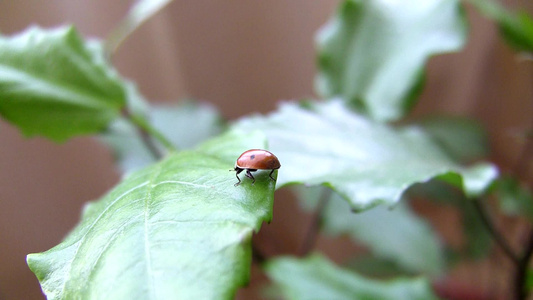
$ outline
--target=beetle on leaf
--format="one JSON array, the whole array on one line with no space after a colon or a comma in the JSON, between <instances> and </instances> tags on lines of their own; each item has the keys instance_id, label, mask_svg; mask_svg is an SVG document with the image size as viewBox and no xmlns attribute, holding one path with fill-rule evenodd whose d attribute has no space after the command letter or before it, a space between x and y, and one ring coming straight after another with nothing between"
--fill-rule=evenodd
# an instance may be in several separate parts
<instances>
[{"instance_id":1,"label":"beetle on leaf","mask_svg":"<svg viewBox=\"0 0 533 300\"><path fill-rule=\"evenodd\" d=\"M269 176L272 180L276 180L272 176L274 171L280 168L280 163L278 159L275 155L268 151L260 149L252 149L246 151L240 155L236 162L234 169L229 171L236 171L236 177L239 181L233 185L238 186L241 182L241 181L238 175L243 171L247 171L246 172L245 176L253 180L252 185L255 183L255 179L252 173L258 170L271 170Z\"/></svg>"}]
</instances>

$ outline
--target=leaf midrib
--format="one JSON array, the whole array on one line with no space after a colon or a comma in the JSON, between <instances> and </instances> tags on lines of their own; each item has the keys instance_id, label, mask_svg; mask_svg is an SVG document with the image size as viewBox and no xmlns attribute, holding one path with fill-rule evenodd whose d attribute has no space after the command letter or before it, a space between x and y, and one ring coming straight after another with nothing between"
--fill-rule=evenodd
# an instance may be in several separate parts
<instances>
[{"instance_id":1,"label":"leaf midrib","mask_svg":"<svg viewBox=\"0 0 533 300\"><path fill-rule=\"evenodd\" d=\"M157 170L152 171L152 175L148 183L144 204L144 246L146 265L146 273L148 285L148 299L156 299L154 282L152 265L151 260L151 256L149 242L149 232L150 206L153 196L152 191L159 185L154 183L155 179L160 175L162 168L162 164L157 164Z\"/></svg>"}]
</instances>

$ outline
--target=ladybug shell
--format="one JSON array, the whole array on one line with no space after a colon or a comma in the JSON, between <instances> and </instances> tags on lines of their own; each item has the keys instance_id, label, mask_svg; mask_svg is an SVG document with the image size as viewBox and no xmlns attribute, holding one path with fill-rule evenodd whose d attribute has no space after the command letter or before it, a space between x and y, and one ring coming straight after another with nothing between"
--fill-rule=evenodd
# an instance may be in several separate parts
<instances>
[{"instance_id":1,"label":"ladybug shell","mask_svg":"<svg viewBox=\"0 0 533 300\"><path fill-rule=\"evenodd\" d=\"M259 149L253 149L246 151L240 155L236 162L236 167L243 169L257 169L262 170L279 169L281 165L278 159L275 155L268 151Z\"/></svg>"}]
</instances>

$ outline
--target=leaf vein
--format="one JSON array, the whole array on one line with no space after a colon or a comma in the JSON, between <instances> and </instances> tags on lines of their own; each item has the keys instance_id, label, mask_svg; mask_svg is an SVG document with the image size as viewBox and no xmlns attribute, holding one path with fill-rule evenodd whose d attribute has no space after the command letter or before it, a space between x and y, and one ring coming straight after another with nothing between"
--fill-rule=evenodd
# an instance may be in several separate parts
<instances>
[{"instance_id":1,"label":"leaf vein","mask_svg":"<svg viewBox=\"0 0 533 300\"><path fill-rule=\"evenodd\" d=\"M98 222L105 214L111 207L124 197L133 191L146 185L149 182L143 182L137 186L128 190L122 194L118 197L106 207L88 228L79 240L79 244L73 256L70 264L68 264L69 268L68 272L70 277L73 275L71 274L73 263L76 259L81 248L88 234ZM64 293L68 280L65 280L61 289L61 294L65 294Z\"/></svg>"}]
</instances>

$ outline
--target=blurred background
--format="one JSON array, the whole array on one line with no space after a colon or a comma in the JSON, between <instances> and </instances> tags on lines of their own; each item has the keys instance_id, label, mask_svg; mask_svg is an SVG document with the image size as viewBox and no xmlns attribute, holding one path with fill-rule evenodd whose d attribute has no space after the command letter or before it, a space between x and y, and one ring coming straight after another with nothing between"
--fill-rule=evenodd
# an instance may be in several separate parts
<instances>
[{"instance_id":1,"label":"blurred background","mask_svg":"<svg viewBox=\"0 0 533 300\"><path fill-rule=\"evenodd\" d=\"M333 13L338 2L332 0L314 1L193 1L175 0L146 23L124 43L113 58L113 62L123 76L136 82L144 95L152 102L172 102L186 97L212 103L220 110L224 118L233 119L255 112L264 113L274 109L279 101L313 97L313 83L315 68L314 33ZM26 139L12 126L0 119L0 299L43 299L37 279L26 266L25 254L47 250L57 244L78 221L83 202L98 198L118 182L120 176L114 167L111 152L92 138L75 138L63 144L56 144L41 138ZM471 27L469 41L463 52L435 57L429 61L426 87L413 115L420 115L439 112L471 116L482 122L489 132L493 152L492 159L505 170L513 165L525 140L519 135L531 126L533 106L533 66L531 62L522 62L498 37L497 28L468 6L467 12ZM7 35L20 32L33 23L46 27L73 23L84 36L105 38L129 8L131 1L29 0L0 0L0 32ZM273 224L265 225L259 237L267 251L288 253L298 248L299 239L310 216L302 214L300 223L286 212L297 210L297 205L293 200L281 201L276 198ZM321 239L318 244L327 252L337 254L348 249L345 242ZM446 211L434 217L445 238L453 239L453 233L446 233L448 222ZM520 7L533 13L533 2L529 0L507 0L504 4L509 7ZM476 274L465 270L458 278Z\"/></svg>"}]
</instances>

